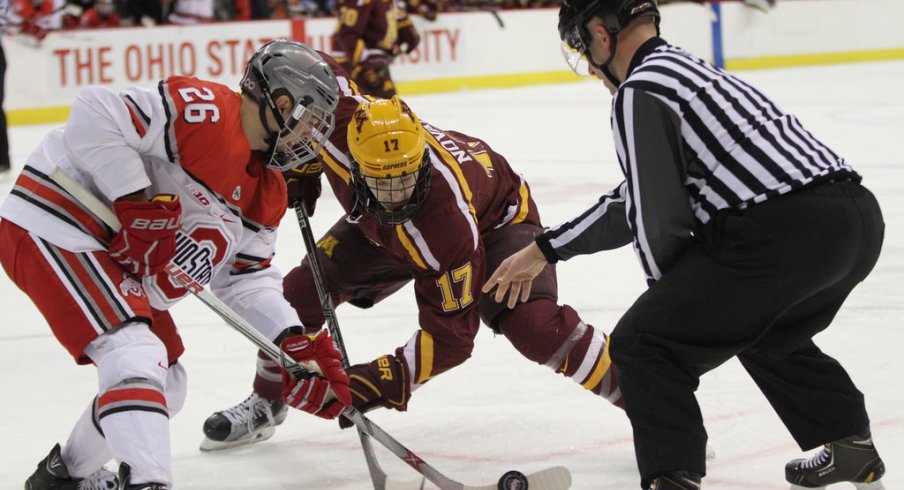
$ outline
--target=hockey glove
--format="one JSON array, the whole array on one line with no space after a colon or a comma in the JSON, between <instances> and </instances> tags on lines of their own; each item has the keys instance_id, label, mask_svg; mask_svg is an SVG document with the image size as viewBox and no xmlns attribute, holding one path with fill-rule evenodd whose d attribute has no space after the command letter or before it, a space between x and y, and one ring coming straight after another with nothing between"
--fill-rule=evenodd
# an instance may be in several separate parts
<instances>
[{"instance_id":1,"label":"hockey glove","mask_svg":"<svg viewBox=\"0 0 904 490\"><path fill-rule=\"evenodd\" d=\"M352 402L348 376L341 366L341 355L334 345L332 337L324 329L317 336L301 335L291 335L282 340L281 347L284 352L300 363L315 363L322 374L320 376L314 375L306 379L296 379L283 369L282 376L282 396L286 403L295 408L326 419L333 419Z\"/></svg>"},{"instance_id":2,"label":"hockey glove","mask_svg":"<svg viewBox=\"0 0 904 490\"><path fill-rule=\"evenodd\" d=\"M177 195L163 194L155 196L151 201L138 201L118 200L113 203L113 210L123 226L114 237L108 249L111 257L136 276L148 276L156 274L161 271L175 253L176 245L176 235L181 227L181 204Z\"/></svg>"},{"instance_id":3,"label":"hockey glove","mask_svg":"<svg viewBox=\"0 0 904 490\"><path fill-rule=\"evenodd\" d=\"M416 29L409 19L405 24L399 27L397 40L396 43L402 53L408 54L415 50L419 44L421 39Z\"/></svg>"},{"instance_id":4,"label":"hockey glove","mask_svg":"<svg viewBox=\"0 0 904 490\"><path fill-rule=\"evenodd\" d=\"M288 196L288 203L290 207L294 207L296 203L302 203L309 216L313 216L317 201L322 192L320 176L322 172L322 167L319 161L315 161L300 165L283 173L287 188Z\"/></svg>"},{"instance_id":5,"label":"hockey glove","mask_svg":"<svg viewBox=\"0 0 904 490\"><path fill-rule=\"evenodd\" d=\"M349 367L348 372L350 380L350 385L353 396L352 405L363 413L381 407L390 408L401 411L406 411L411 394L408 380L407 369L399 357L390 355L384 355L367 364L360 364ZM353 426L352 422L342 416L339 420L340 427L344 429Z\"/></svg>"}]
</instances>

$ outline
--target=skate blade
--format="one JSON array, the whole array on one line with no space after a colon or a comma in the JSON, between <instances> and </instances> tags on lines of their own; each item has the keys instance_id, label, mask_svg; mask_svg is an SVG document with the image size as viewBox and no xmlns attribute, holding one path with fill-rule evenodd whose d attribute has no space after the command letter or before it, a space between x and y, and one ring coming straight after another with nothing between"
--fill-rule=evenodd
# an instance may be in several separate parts
<instances>
[{"instance_id":1,"label":"skate blade","mask_svg":"<svg viewBox=\"0 0 904 490\"><path fill-rule=\"evenodd\" d=\"M270 426L239 440L231 441L215 441L205 437L199 447L201 451L209 452L235 448L257 443L265 441L271 438L275 433L276 427Z\"/></svg>"},{"instance_id":2,"label":"skate blade","mask_svg":"<svg viewBox=\"0 0 904 490\"><path fill-rule=\"evenodd\" d=\"M881 480L876 482L866 483L853 483L854 487L858 490L886 490ZM804 487L792 484L790 488L792 490L827 490L827 486L815 487ZM842 482L838 484L840 486Z\"/></svg>"}]
</instances>

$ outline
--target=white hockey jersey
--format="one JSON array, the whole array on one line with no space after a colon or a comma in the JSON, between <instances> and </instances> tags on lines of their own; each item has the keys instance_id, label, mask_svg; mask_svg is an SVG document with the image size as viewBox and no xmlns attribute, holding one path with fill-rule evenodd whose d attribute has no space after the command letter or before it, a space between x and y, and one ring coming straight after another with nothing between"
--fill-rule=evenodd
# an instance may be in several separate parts
<instances>
[{"instance_id":1,"label":"white hockey jersey","mask_svg":"<svg viewBox=\"0 0 904 490\"><path fill-rule=\"evenodd\" d=\"M174 261L201 284L210 284L211 291L272 341L284 328L301 324L296 313L282 296L282 276L270 263L275 252L276 230L286 208L286 190L281 174L266 167L262 155L252 152L243 131L240 115L241 96L223 85L186 77L172 77L160 82L155 89L130 88L117 95L99 86L86 89L77 98L66 126L49 133L29 158L8 199L0 206L0 215L61 248L75 252L105 249L114 233L48 177L58 167L108 204L119 197L144 189L149 197L160 193L179 194L183 209L183 225ZM189 293L165 272L141 281L153 307L164 311Z\"/></svg>"}]
</instances>

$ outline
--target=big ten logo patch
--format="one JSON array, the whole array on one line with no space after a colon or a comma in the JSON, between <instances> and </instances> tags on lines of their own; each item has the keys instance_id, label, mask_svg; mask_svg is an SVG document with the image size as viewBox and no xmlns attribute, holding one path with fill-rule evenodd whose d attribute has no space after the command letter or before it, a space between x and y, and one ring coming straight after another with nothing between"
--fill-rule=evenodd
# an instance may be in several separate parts
<instances>
[{"instance_id":1,"label":"big ten logo patch","mask_svg":"<svg viewBox=\"0 0 904 490\"><path fill-rule=\"evenodd\" d=\"M339 242L333 235L327 235L317 243L317 248L321 249L326 256L332 258L335 248Z\"/></svg>"},{"instance_id":2,"label":"big ten logo patch","mask_svg":"<svg viewBox=\"0 0 904 490\"><path fill-rule=\"evenodd\" d=\"M381 374L380 379L387 381L393 381L393 374L391 366L391 362L388 355L377 359L377 367Z\"/></svg>"},{"instance_id":3,"label":"big ten logo patch","mask_svg":"<svg viewBox=\"0 0 904 490\"><path fill-rule=\"evenodd\" d=\"M158 286L168 299L173 300L183 297L190 291L197 291L203 288L211 280L215 267L222 262L226 254L229 245L226 239L218 229L214 228L198 226L184 233L180 232L177 236L176 243L176 251L167 269L170 275L158 275Z\"/></svg>"}]
</instances>

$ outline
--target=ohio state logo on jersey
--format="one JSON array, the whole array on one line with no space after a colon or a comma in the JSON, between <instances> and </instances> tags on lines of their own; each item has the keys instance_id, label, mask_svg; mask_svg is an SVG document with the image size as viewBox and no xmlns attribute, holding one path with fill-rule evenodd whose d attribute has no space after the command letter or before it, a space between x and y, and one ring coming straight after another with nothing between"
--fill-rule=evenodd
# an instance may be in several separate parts
<instances>
[{"instance_id":1,"label":"ohio state logo on jersey","mask_svg":"<svg viewBox=\"0 0 904 490\"><path fill-rule=\"evenodd\" d=\"M216 267L224 260L229 244L219 229L200 225L190 229L185 229L177 235L176 244L176 252L167 267L167 274L157 274L157 287L169 301L174 301L183 297L190 291L198 291L210 282Z\"/></svg>"}]
</instances>

